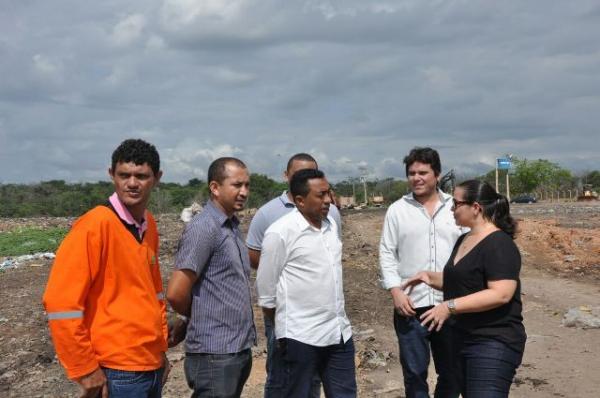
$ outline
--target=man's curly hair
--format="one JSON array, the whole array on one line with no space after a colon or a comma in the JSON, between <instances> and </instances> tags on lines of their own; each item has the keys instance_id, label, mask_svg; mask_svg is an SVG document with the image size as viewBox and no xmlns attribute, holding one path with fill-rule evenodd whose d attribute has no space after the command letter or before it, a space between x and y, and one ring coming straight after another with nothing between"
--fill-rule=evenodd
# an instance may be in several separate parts
<instances>
[{"instance_id":1,"label":"man's curly hair","mask_svg":"<svg viewBox=\"0 0 600 398\"><path fill-rule=\"evenodd\" d=\"M111 167L114 172L116 168L117 163L127 163L132 162L137 165L142 165L146 163L150 166L155 176L157 175L160 170L160 158L155 146L141 139L127 139L120 144L115 150L112 155L112 162Z\"/></svg>"}]
</instances>

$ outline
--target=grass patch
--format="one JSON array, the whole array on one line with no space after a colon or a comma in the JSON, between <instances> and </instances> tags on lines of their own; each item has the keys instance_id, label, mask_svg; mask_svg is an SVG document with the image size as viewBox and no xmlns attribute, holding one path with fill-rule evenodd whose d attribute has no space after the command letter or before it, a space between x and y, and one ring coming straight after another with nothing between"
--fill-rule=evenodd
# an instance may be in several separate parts
<instances>
[{"instance_id":1,"label":"grass patch","mask_svg":"<svg viewBox=\"0 0 600 398\"><path fill-rule=\"evenodd\" d=\"M32 254L40 252L55 252L57 248L65 236L69 228L58 227L46 229L42 229L33 227L23 228L12 231L0 233L0 256L15 256L27 254Z\"/></svg>"}]
</instances>

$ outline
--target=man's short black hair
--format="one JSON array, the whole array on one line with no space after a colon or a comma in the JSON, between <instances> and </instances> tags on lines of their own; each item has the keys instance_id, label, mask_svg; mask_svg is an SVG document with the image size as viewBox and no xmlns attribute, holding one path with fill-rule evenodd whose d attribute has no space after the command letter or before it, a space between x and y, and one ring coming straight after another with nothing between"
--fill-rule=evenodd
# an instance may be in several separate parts
<instances>
[{"instance_id":1,"label":"man's short black hair","mask_svg":"<svg viewBox=\"0 0 600 398\"><path fill-rule=\"evenodd\" d=\"M227 178L226 172L226 168L227 164L234 164L234 165L244 169L248 169L244 162L239 159L232 157L222 157L213 161L210 165L208 171L208 177L207 181L209 185L213 181L214 181L220 184Z\"/></svg>"},{"instance_id":2,"label":"man's short black hair","mask_svg":"<svg viewBox=\"0 0 600 398\"><path fill-rule=\"evenodd\" d=\"M308 181L312 179L320 179L325 177L324 173L317 169L302 169L294 173L290 182L290 191L293 197L299 196L306 197L310 190L308 185Z\"/></svg>"},{"instance_id":3,"label":"man's short black hair","mask_svg":"<svg viewBox=\"0 0 600 398\"><path fill-rule=\"evenodd\" d=\"M316 164L318 169L318 165L314 157L309 154L305 153L298 153L294 155L288 160L286 171L289 171L294 161L300 161L313 162Z\"/></svg>"},{"instance_id":4,"label":"man's short black hair","mask_svg":"<svg viewBox=\"0 0 600 398\"><path fill-rule=\"evenodd\" d=\"M436 177L440 175L441 171L441 164L439 155L437 151L429 147L414 147L410 152L404 159L404 161L406 168L406 174L408 177L408 169L413 163L418 162L430 165L433 170Z\"/></svg>"},{"instance_id":5,"label":"man's short black hair","mask_svg":"<svg viewBox=\"0 0 600 398\"><path fill-rule=\"evenodd\" d=\"M132 162L137 165L142 165L146 163L150 166L155 176L160 172L160 158L155 146L141 139L127 139L120 144L115 150L112 155L111 171L114 172L118 163L127 163Z\"/></svg>"}]
</instances>

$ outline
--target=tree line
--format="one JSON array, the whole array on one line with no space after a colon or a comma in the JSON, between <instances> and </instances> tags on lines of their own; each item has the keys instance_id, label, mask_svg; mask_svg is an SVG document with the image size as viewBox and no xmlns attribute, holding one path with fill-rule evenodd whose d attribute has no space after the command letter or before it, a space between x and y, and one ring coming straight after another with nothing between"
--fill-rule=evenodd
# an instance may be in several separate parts
<instances>
[{"instance_id":1,"label":"tree line","mask_svg":"<svg viewBox=\"0 0 600 398\"><path fill-rule=\"evenodd\" d=\"M106 203L109 196L113 191L113 183L104 181L89 183L68 183L62 180L53 180L32 184L0 184L0 217L63 216L79 216L94 206ZM564 190L581 188L582 184L590 184L596 191L600 190L600 170L590 171L576 176L570 171L549 160L541 159L535 160L513 159L514 166L510 173L510 187L511 195L539 191ZM204 203L208 197L208 188L205 181L195 178L185 184L175 183L160 183L151 197L150 209L155 213L178 212L193 202ZM366 184L367 196L382 195L388 205L410 191L406 181L392 178L377 179L364 182L358 178L350 178L334 184L333 188L338 196L355 196L356 203L365 203L364 184ZM251 174L251 193L247 207L257 208L286 189L287 185L283 182L278 182L262 174ZM491 169L488 173L478 176L458 176L457 183L472 177L485 180L495 185L495 170ZM499 191L505 193L506 170L499 170Z\"/></svg>"},{"instance_id":2,"label":"tree line","mask_svg":"<svg viewBox=\"0 0 600 398\"><path fill-rule=\"evenodd\" d=\"M108 198L114 191L112 183L103 181L88 183L68 183L62 180L53 180L32 184L0 184L0 217L64 216L79 216L95 206L107 203ZM160 184L153 192L149 206L150 210L156 213L179 212L193 202L204 203L208 197L208 187L205 181L195 178L183 184L169 182ZM258 174L251 174L251 194L248 201L248 207L258 207L273 197L284 191L288 185L284 183L275 181L264 175Z\"/></svg>"}]
</instances>

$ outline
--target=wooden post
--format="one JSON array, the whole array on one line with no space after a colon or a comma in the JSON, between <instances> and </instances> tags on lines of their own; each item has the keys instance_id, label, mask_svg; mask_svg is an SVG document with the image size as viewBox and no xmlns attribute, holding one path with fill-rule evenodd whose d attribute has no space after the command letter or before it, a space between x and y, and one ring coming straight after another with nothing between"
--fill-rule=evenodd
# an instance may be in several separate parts
<instances>
[{"instance_id":1,"label":"wooden post","mask_svg":"<svg viewBox=\"0 0 600 398\"><path fill-rule=\"evenodd\" d=\"M497 193L499 189L498 184L498 159L496 159L495 176L495 187Z\"/></svg>"}]
</instances>

